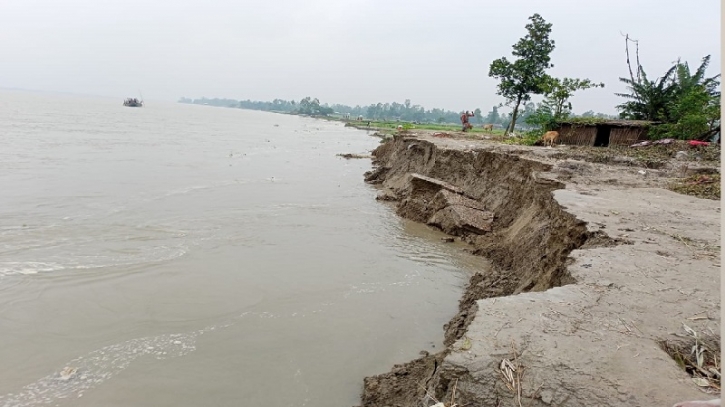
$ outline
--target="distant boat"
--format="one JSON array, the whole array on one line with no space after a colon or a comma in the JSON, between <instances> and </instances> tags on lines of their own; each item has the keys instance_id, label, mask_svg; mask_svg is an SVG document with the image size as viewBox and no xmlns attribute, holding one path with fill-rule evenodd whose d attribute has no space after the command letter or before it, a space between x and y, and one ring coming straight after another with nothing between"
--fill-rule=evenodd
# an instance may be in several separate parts
<instances>
[{"instance_id":1,"label":"distant boat","mask_svg":"<svg viewBox=\"0 0 725 407\"><path fill-rule=\"evenodd\" d=\"M143 101L139 101L138 99L134 98L128 98L124 101L123 105L129 107L142 107L143 105Z\"/></svg>"}]
</instances>

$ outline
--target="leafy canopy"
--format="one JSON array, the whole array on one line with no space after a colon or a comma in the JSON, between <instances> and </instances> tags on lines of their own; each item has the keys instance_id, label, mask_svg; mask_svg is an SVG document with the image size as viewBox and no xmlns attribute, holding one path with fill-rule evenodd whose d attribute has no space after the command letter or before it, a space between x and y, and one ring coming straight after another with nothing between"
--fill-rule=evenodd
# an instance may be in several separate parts
<instances>
[{"instance_id":1,"label":"leafy canopy","mask_svg":"<svg viewBox=\"0 0 725 407\"><path fill-rule=\"evenodd\" d=\"M523 102L529 101L532 94L543 94L546 90L550 79L546 73L547 69L553 67L550 61L550 55L555 47L555 42L550 37L552 24L546 22L538 13L529 17L530 22L525 26L528 33L514 45L512 55L516 58L513 62L503 57L492 62L489 69L489 76L500 80L497 89L497 94L505 98L507 104L515 104L510 129L514 128L519 106Z\"/></svg>"},{"instance_id":2,"label":"leafy canopy","mask_svg":"<svg viewBox=\"0 0 725 407\"><path fill-rule=\"evenodd\" d=\"M655 137L668 137L684 139L695 138L706 138L718 132L720 125L720 74L707 78L705 74L710 61L709 55L702 59L701 64L693 74L688 64L679 60L660 77L650 81L641 65L637 67L637 78L620 78L621 82L627 84L628 93L615 94L628 100L617 106L621 118L656 121L664 124L654 128L651 134Z\"/></svg>"},{"instance_id":3,"label":"leafy canopy","mask_svg":"<svg viewBox=\"0 0 725 407\"><path fill-rule=\"evenodd\" d=\"M515 101L519 98L524 102L530 100L530 94L539 94L544 93L548 80L545 70L554 66L550 62L550 54L555 47L555 41L549 38L551 31L552 23L547 23L538 13L528 18L531 22L525 26L528 33L514 45L512 53L517 59L512 62L505 57L493 61L490 66L489 76L500 80L497 94L506 98L509 103Z\"/></svg>"},{"instance_id":4,"label":"leafy canopy","mask_svg":"<svg viewBox=\"0 0 725 407\"><path fill-rule=\"evenodd\" d=\"M551 78L546 90L544 103L550 106L553 114L556 118L565 118L571 113L572 107L570 99L576 91L599 87L604 88L604 83L595 83L588 79L562 78L564 79Z\"/></svg>"}]
</instances>

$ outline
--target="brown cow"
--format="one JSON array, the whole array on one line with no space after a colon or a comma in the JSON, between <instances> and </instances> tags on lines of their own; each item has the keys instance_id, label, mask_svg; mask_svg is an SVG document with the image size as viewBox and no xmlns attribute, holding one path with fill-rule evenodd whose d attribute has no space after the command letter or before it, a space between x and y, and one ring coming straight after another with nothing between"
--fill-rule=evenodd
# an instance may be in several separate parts
<instances>
[{"instance_id":1,"label":"brown cow","mask_svg":"<svg viewBox=\"0 0 725 407\"><path fill-rule=\"evenodd\" d=\"M549 143L550 146L552 146L558 141L559 133L556 131L548 131L542 136L542 140L545 144Z\"/></svg>"},{"instance_id":2,"label":"brown cow","mask_svg":"<svg viewBox=\"0 0 725 407\"><path fill-rule=\"evenodd\" d=\"M487 124L483 126L483 130L486 131L492 131L493 129L493 124Z\"/></svg>"}]
</instances>

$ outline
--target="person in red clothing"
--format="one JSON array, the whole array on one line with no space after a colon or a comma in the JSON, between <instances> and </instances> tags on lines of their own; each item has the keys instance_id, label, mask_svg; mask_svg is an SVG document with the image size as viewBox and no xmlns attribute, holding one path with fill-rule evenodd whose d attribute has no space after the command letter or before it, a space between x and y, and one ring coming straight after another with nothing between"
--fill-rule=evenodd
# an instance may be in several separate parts
<instances>
[{"instance_id":1,"label":"person in red clothing","mask_svg":"<svg viewBox=\"0 0 725 407\"><path fill-rule=\"evenodd\" d=\"M461 115L462 129L463 133L464 132L468 129L472 129L472 125L469 122L468 118L473 116L475 115L471 112L467 111Z\"/></svg>"}]
</instances>

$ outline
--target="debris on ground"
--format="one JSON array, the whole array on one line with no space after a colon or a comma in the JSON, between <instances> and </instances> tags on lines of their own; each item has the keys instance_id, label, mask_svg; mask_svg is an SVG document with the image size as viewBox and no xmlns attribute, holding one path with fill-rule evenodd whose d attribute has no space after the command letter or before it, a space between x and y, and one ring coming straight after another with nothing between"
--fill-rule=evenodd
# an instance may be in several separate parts
<instances>
[{"instance_id":1,"label":"debris on ground","mask_svg":"<svg viewBox=\"0 0 725 407\"><path fill-rule=\"evenodd\" d=\"M372 156L370 155L363 155L347 153L345 154L337 154L337 156L348 159L357 159L372 158Z\"/></svg>"},{"instance_id":2,"label":"debris on ground","mask_svg":"<svg viewBox=\"0 0 725 407\"><path fill-rule=\"evenodd\" d=\"M646 148L636 148L616 146L602 147L580 146L568 146L567 150L552 154L552 158L573 159L603 164L633 166L637 166L654 169L665 167L669 161L676 158L680 161L699 161L706 165L720 165L720 145L714 144L693 148L684 141L676 140L666 143L657 143L665 140L657 140L655 141L647 141ZM697 154L688 153L687 150L694 150Z\"/></svg>"},{"instance_id":3,"label":"debris on ground","mask_svg":"<svg viewBox=\"0 0 725 407\"><path fill-rule=\"evenodd\" d=\"M707 175L702 174L698 175L694 175L675 181L667 188L675 192L700 198L719 200L721 193L721 178L720 174L711 174Z\"/></svg>"},{"instance_id":4,"label":"debris on ground","mask_svg":"<svg viewBox=\"0 0 725 407\"><path fill-rule=\"evenodd\" d=\"M684 161L688 159L689 155L686 151L678 151L675 155L675 159L677 160Z\"/></svg>"},{"instance_id":5,"label":"debris on ground","mask_svg":"<svg viewBox=\"0 0 725 407\"><path fill-rule=\"evenodd\" d=\"M688 143L689 145L694 147L705 146L709 146L709 144L711 143L697 140L690 140Z\"/></svg>"},{"instance_id":6,"label":"debris on ground","mask_svg":"<svg viewBox=\"0 0 725 407\"><path fill-rule=\"evenodd\" d=\"M634 148L641 147L645 147L653 145L667 145L672 144L676 142L676 140L671 138L656 140L653 141L647 140L636 143L630 146L630 147Z\"/></svg>"},{"instance_id":7,"label":"debris on ground","mask_svg":"<svg viewBox=\"0 0 725 407\"><path fill-rule=\"evenodd\" d=\"M720 354L720 337L716 335L707 335L697 332L688 326L683 324L686 335L676 335L682 340L666 340L660 342L660 347L672 357L680 367L692 377L692 381L704 392L710 394L719 393L721 389L721 362L719 358Z\"/></svg>"}]
</instances>

